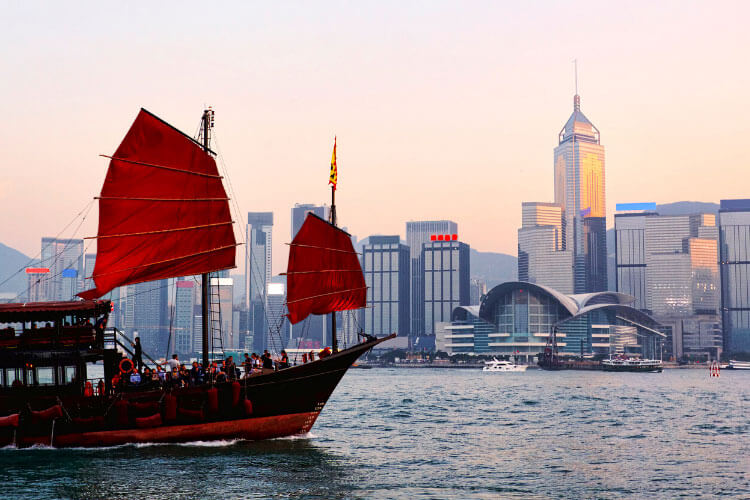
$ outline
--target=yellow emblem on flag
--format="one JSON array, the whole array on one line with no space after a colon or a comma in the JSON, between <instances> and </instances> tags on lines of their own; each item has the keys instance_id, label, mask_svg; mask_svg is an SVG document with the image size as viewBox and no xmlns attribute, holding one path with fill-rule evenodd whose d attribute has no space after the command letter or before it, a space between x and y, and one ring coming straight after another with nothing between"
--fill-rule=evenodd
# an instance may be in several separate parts
<instances>
[{"instance_id":1,"label":"yellow emblem on flag","mask_svg":"<svg viewBox=\"0 0 750 500\"><path fill-rule=\"evenodd\" d=\"M332 185L334 190L336 189L337 181L337 174L336 151L336 137L335 137L330 169L329 185Z\"/></svg>"}]
</instances>

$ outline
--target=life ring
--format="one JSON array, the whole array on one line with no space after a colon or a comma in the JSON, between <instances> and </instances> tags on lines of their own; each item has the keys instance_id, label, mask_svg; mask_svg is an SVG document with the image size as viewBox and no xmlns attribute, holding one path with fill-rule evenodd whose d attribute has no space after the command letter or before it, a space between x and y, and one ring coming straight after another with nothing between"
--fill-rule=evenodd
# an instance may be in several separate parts
<instances>
[{"instance_id":1,"label":"life ring","mask_svg":"<svg viewBox=\"0 0 750 500\"><path fill-rule=\"evenodd\" d=\"M124 358L120 361L119 365L120 373L125 374L131 372L135 368L133 362L128 358ZM125 368L123 365L127 363L128 366L129 364L129 368Z\"/></svg>"}]
</instances>

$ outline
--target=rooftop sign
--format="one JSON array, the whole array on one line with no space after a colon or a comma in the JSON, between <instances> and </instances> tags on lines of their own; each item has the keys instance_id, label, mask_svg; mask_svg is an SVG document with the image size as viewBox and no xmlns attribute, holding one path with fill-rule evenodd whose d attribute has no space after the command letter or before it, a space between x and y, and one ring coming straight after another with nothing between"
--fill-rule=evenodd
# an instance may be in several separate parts
<instances>
[{"instance_id":1,"label":"rooftop sign","mask_svg":"<svg viewBox=\"0 0 750 500\"><path fill-rule=\"evenodd\" d=\"M616 211L656 211L656 202L643 202L641 203L620 203L616 204Z\"/></svg>"}]
</instances>

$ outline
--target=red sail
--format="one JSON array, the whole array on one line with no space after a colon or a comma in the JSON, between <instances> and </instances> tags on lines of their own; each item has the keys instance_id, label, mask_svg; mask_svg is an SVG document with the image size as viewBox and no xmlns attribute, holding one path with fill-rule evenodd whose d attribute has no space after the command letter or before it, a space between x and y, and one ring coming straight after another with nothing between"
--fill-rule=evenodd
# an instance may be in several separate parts
<instances>
[{"instance_id":1,"label":"red sail","mask_svg":"<svg viewBox=\"0 0 750 500\"><path fill-rule=\"evenodd\" d=\"M93 276L96 287L78 295L86 299L100 297L114 288L128 284L203 273L234 267L236 246L227 196L213 158L195 141L150 113L142 109L111 160L100 197L97 254Z\"/></svg>"},{"instance_id":2,"label":"red sail","mask_svg":"<svg viewBox=\"0 0 750 500\"><path fill-rule=\"evenodd\" d=\"M365 307L366 301L366 286L358 257L352 245L350 235L311 213L310 213L291 244L287 276L287 305L289 312L288 316L292 325L300 322L310 314L322 314Z\"/></svg>"}]
</instances>

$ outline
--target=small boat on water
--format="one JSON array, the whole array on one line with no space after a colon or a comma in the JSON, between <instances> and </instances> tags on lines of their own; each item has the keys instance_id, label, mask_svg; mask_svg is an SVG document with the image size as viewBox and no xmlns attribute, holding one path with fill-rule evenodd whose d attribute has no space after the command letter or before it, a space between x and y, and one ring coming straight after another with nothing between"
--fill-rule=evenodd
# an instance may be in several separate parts
<instances>
[{"instance_id":1,"label":"small boat on water","mask_svg":"<svg viewBox=\"0 0 750 500\"><path fill-rule=\"evenodd\" d=\"M601 361L602 369L605 371L630 372L662 372L663 369L662 360L657 360L634 358L619 357L617 358L612 358Z\"/></svg>"},{"instance_id":2,"label":"small boat on water","mask_svg":"<svg viewBox=\"0 0 750 500\"><path fill-rule=\"evenodd\" d=\"M503 361L493 358L493 361L484 361L485 365L482 369L483 372L524 372L528 368L527 365L519 365L511 363L508 361Z\"/></svg>"},{"instance_id":3,"label":"small boat on water","mask_svg":"<svg viewBox=\"0 0 750 500\"><path fill-rule=\"evenodd\" d=\"M727 369L742 370L750 370L750 361L746 361L730 360L728 366L726 367Z\"/></svg>"}]
</instances>

